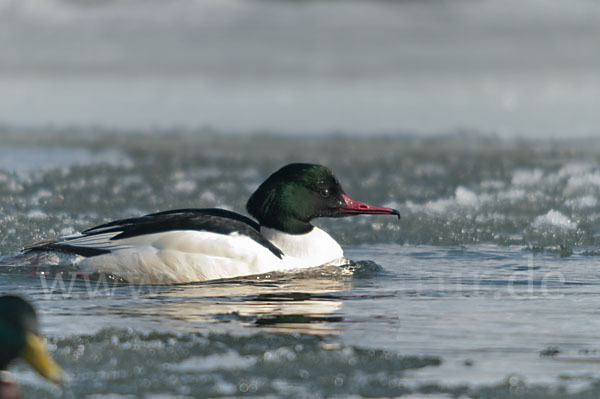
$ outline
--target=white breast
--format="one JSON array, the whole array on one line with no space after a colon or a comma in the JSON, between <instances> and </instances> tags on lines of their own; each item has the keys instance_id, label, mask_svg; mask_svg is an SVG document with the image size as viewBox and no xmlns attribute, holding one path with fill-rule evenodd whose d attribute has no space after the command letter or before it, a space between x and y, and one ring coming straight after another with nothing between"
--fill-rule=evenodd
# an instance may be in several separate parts
<instances>
[{"instance_id":1,"label":"white breast","mask_svg":"<svg viewBox=\"0 0 600 399\"><path fill-rule=\"evenodd\" d=\"M261 227L261 232L264 236L281 250L288 257L294 258L298 265L303 265L300 267L312 267L332 263L339 264L344 262L343 251L339 244L330 236L324 231L315 226L309 233L303 234L287 234L275 229Z\"/></svg>"}]
</instances>

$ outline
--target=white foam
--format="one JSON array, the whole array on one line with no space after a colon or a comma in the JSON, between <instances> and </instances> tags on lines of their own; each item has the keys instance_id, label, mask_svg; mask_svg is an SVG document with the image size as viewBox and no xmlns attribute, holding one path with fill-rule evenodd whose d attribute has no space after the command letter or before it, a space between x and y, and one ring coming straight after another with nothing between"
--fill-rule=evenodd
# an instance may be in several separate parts
<instances>
[{"instance_id":1,"label":"white foam","mask_svg":"<svg viewBox=\"0 0 600 399\"><path fill-rule=\"evenodd\" d=\"M565 203L567 206L578 209L595 207L598 203L598 201L595 197L590 195L580 197L566 200Z\"/></svg>"},{"instance_id":2,"label":"white foam","mask_svg":"<svg viewBox=\"0 0 600 399\"><path fill-rule=\"evenodd\" d=\"M516 170L513 174L512 180L512 184L518 186L531 186L539 184L542 180L544 176L544 172L540 169L526 170Z\"/></svg>"},{"instance_id":3,"label":"white foam","mask_svg":"<svg viewBox=\"0 0 600 399\"><path fill-rule=\"evenodd\" d=\"M461 206L467 206L474 207L479 204L479 200L478 196L474 192L467 189L465 187L459 186L455 192L455 196L457 204Z\"/></svg>"},{"instance_id":4,"label":"white foam","mask_svg":"<svg viewBox=\"0 0 600 399\"><path fill-rule=\"evenodd\" d=\"M564 178L574 176L582 175L588 173L593 170L595 166L593 163L573 162L569 162L562 167L557 173L559 177Z\"/></svg>"},{"instance_id":5,"label":"white foam","mask_svg":"<svg viewBox=\"0 0 600 399\"><path fill-rule=\"evenodd\" d=\"M455 204L455 201L452 199L441 199L434 201L430 201L425 204L424 207L417 207L425 210L430 213L437 214L442 214L446 212L448 208Z\"/></svg>"},{"instance_id":6,"label":"white foam","mask_svg":"<svg viewBox=\"0 0 600 399\"><path fill-rule=\"evenodd\" d=\"M193 192L196 190L197 186L196 182L189 180L181 180L176 182L173 186L173 191L177 192L178 193L186 193L188 194Z\"/></svg>"},{"instance_id":7,"label":"white foam","mask_svg":"<svg viewBox=\"0 0 600 399\"><path fill-rule=\"evenodd\" d=\"M26 216L31 219L44 219L48 218L48 215L46 213L39 209L33 209L29 211Z\"/></svg>"},{"instance_id":8,"label":"white foam","mask_svg":"<svg viewBox=\"0 0 600 399\"><path fill-rule=\"evenodd\" d=\"M571 230L575 230L578 226L576 222L572 220L560 212L553 209L546 214L538 216L531 225L533 228L538 229L545 227L557 227L563 229Z\"/></svg>"},{"instance_id":9,"label":"white foam","mask_svg":"<svg viewBox=\"0 0 600 399\"><path fill-rule=\"evenodd\" d=\"M208 190L202 193L199 198L201 204L202 203L216 203L217 199L216 195L212 192L213 191Z\"/></svg>"},{"instance_id":10,"label":"white foam","mask_svg":"<svg viewBox=\"0 0 600 399\"><path fill-rule=\"evenodd\" d=\"M429 201L423 205L417 204L411 201L407 201L405 205L408 209L419 211L425 211L431 214L442 214L446 213L450 210L458 208L478 208L483 203L489 200L490 196L486 194L478 194L462 186L458 186L453 197L449 198L444 198L433 201Z\"/></svg>"},{"instance_id":11,"label":"white foam","mask_svg":"<svg viewBox=\"0 0 600 399\"><path fill-rule=\"evenodd\" d=\"M591 187L600 188L600 172L594 172L581 175L577 175L570 177L564 190L566 194L572 193L578 191L583 191L587 190Z\"/></svg>"},{"instance_id":12,"label":"white foam","mask_svg":"<svg viewBox=\"0 0 600 399\"><path fill-rule=\"evenodd\" d=\"M39 205L41 199L51 198L53 195L51 191L44 189L39 189L31 198L31 204L35 205Z\"/></svg>"},{"instance_id":13,"label":"white foam","mask_svg":"<svg viewBox=\"0 0 600 399\"><path fill-rule=\"evenodd\" d=\"M77 232L71 225L70 227L66 227L60 230L60 236L66 236L76 234Z\"/></svg>"},{"instance_id":14,"label":"white foam","mask_svg":"<svg viewBox=\"0 0 600 399\"><path fill-rule=\"evenodd\" d=\"M203 371L245 369L253 366L256 362L255 358L247 356L240 356L237 352L230 351L223 354L204 356L195 356L188 358L177 364L165 364L166 367L173 370L184 371Z\"/></svg>"}]
</instances>

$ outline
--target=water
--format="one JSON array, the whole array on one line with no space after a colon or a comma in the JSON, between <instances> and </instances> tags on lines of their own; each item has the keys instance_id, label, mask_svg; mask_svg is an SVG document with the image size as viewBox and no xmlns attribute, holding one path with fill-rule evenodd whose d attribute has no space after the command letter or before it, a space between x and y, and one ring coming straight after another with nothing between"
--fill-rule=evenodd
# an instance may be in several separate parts
<instances>
[{"instance_id":1,"label":"water","mask_svg":"<svg viewBox=\"0 0 600 399\"><path fill-rule=\"evenodd\" d=\"M62 390L47 384L20 362L13 367L28 397L128 397L161 398L244 395L313 397L318 396L494 397L594 397L600 383L599 311L600 275L598 269L600 165L598 140L541 142L466 135L426 139L410 137L360 139L340 136L319 139L219 136L180 133L150 135L67 132L23 135L2 132L0 150L0 292L21 293L35 303L53 355L69 374L70 382ZM403 220L378 215L317 221L339 241L354 264L348 268L324 267L297 274L273 274L222 281L166 286L132 286L113 279L81 280L65 265L54 268L28 266L18 250L25 244L80 230L113 219L180 207L222 207L242 212L247 197L270 172L291 161L319 162L331 166L348 194L362 201L400 209Z\"/></svg>"}]
</instances>

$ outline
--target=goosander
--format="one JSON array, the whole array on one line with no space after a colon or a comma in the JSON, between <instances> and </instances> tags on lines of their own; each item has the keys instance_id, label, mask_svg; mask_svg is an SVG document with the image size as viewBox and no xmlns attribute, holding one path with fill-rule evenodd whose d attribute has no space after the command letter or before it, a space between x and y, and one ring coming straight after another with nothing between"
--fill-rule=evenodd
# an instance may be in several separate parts
<instances>
[{"instance_id":1,"label":"goosander","mask_svg":"<svg viewBox=\"0 0 600 399\"><path fill-rule=\"evenodd\" d=\"M284 166L266 179L252 195L246 205L247 212L256 218L257 222L243 215L223 209L188 209L172 210L106 223L79 233L27 246L24 251L52 251L78 255L74 262L85 272L115 275L131 283L152 284L164 284L202 281L335 264L340 265L347 262L339 244L323 230L310 224L312 219L320 217L341 217L362 214L385 214L401 216L397 210L364 204L347 196L338 181L329 168L316 164L296 163Z\"/></svg>"}]
</instances>

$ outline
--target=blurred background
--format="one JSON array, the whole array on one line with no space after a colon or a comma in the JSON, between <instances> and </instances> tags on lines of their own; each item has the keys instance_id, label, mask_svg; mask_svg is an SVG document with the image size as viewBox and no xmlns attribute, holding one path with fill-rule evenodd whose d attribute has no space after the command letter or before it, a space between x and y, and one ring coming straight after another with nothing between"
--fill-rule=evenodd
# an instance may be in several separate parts
<instances>
[{"instance_id":1,"label":"blurred background","mask_svg":"<svg viewBox=\"0 0 600 399\"><path fill-rule=\"evenodd\" d=\"M442 135L448 132L466 131L503 136L552 137L592 136L600 133L600 49L600 5L594 1L470 1L350 1L120 0L1 0L0 11L0 124L21 129L73 128L150 131L193 130L241 133L266 132L288 135L329 133Z\"/></svg>"},{"instance_id":2,"label":"blurred background","mask_svg":"<svg viewBox=\"0 0 600 399\"><path fill-rule=\"evenodd\" d=\"M36 303L52 353L72 379L63 393L16 369L26 397L230 397L243 392L263 397L402 396L502 398L598 397L600 352L600 269L600 2L593 0L319 1L229 0L0 0L0 292L21 293ZM348 194L364 202L400 209L402 220L381 216L317 220L343 247L350 260L366 260L348 277L324 273L170 286L133 295L127 287L90 292L87 284L64 280L69 289L46 285L46 276L74 275L69 261L34 270L18 253L26 244L84 230L101 223L167 209L219 207L244 213L244 202L266 177L286 163L301 161L331 166ZM234 337L238 332L251 335L248 340Z\"/></svg>"}]
</instances>

